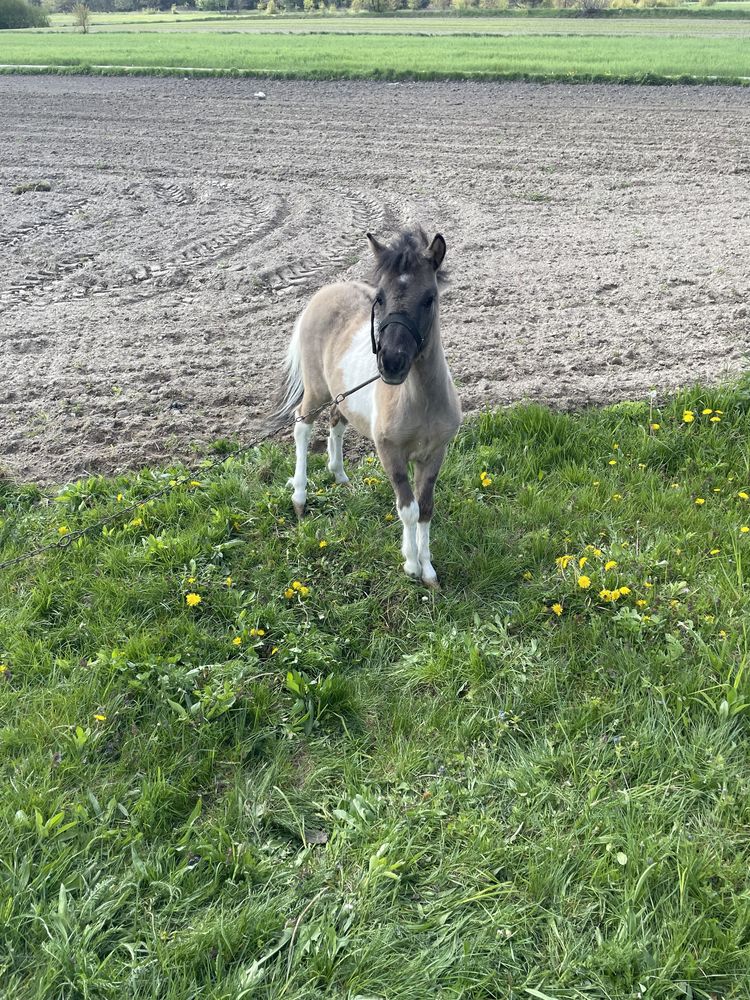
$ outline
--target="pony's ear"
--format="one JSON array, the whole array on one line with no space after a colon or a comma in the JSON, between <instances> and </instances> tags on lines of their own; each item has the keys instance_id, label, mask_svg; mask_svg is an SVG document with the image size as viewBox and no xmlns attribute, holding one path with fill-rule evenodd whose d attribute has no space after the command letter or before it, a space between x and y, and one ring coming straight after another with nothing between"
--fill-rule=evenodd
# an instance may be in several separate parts
<instances>
[{"instance_id":1,"label":"pony's ear","mask_svg":"<svg viewBox=\"0 0 750 1000\"><path fill-rule=\"evenodd\" d=\"M371 249L376 257L380 257L387 247L378 241L374 235L368 232L366 235Z\"/></svg>"},{"instance_id":2,"label":"pony's ear","mask_svg":"<svg viewBox=\"0 0 750 1000\"><path fill-rule=\"evenodd\" d=\"M425 252L426 256L431 259L435 270L439 269L443 261L446 251L446 244L442 235L438 233L435 236L431 244Z\"/></svg>"}]
</instances>

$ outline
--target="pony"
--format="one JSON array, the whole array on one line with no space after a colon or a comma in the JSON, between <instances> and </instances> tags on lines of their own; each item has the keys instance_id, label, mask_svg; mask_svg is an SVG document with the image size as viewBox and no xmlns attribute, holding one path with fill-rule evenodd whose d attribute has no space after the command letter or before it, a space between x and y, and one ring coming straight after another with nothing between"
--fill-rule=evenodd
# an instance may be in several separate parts
<instances>
[{"instance_id":1,"label":"pony","mask_svg":"<svg viewBox=\"0 0 750 1000\"><path fill-rule=\"evenodd\" d=\"M295 322L286 360L286 391L276 417L281 422L294 416L295 472L288 482L296 515L303 517L307 498L307 453L316 414L333 400L328 441L328 469L340 484L350 483L343 466L343 438L348 424L372 441L392 486L403 531L402 549L404 573L429 587L439 589L430 549L430 532L435 484L448 447L460 425L463 414L442 347L439 313L439 272L446 253L445 239L438 233L430 243L422 227L400 232L389 246L366 233L375 260L370 282L358 280L327 285L315 293ZM409 463L413 463L413 486L409 478ZM358 390L357 383L374 380Z\"/></svg>"}]
</instances>

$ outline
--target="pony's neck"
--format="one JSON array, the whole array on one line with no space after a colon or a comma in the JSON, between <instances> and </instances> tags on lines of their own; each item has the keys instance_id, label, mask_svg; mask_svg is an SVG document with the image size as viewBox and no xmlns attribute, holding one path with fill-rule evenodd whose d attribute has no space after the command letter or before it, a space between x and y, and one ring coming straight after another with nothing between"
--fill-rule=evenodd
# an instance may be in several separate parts
<instances>
[{"instance_id":1,"label":"pony's neck","mask_svg":"<svg viewBox=\"0 0 750 1000\"><path fill-rule=\"evenodd\" d=\"M411 387L414 391L423 393L428 392L432 395L450 382L440 331L440 319L438 313L426 338L426 345L423 351L415 360L412 366L412 370L404 385L411 381Z\"/></svg>"}]
</instances>

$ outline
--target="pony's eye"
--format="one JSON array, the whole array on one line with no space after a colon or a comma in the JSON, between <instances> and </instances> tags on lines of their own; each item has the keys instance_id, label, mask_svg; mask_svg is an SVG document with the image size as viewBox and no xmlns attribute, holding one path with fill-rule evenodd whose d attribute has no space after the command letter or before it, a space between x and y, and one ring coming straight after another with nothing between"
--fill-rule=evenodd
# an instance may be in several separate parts
<instances>
[{"instance_id":1,"label":"pony's eye","mask_svg":"<svg viewBox=\"0 0 750 1000\"><path fill-rule=\"evenodd\" d=\"M430 308L433 304L435 300L435 296L431 294L426 297L423 301L424 308Z\"/></svg>"}]
</instances>

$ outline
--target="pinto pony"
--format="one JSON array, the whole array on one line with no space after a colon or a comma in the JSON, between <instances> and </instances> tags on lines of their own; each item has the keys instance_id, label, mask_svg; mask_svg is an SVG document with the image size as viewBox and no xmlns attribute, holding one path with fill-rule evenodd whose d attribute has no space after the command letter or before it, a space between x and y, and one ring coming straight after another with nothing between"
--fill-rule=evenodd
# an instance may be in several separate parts
<instances>
[{"instance_id":1,"label":"pinto pony","mask_svg":"<svg viewBox=\"0 0 750 1000\"><path fill-rule=\"evenodd\" d=\"M446 251L445 240L438 233L430 244L422 228L401 232L390 246L366 234L375 259L372 284L359 281L326 285L315 294L297 320L287 355L287 389L278 417L289 419L295 413L296 467L288 485L293 486L293 506L299 518L303 515L307 496L307 454L314 417L302 417L369 378L377 379L333 407L328 445L329 469L338 483L349 483L343 466L342 445L347 423L372 441L392 485L403 530L404 571L429 587L439 586L430 553L430 530L435 485L448 445L461 423L461 408L444 354L440 333L438 272ZM409 463L413 463L414 485L409 482Z\"/></svg>"}]
</instances>

